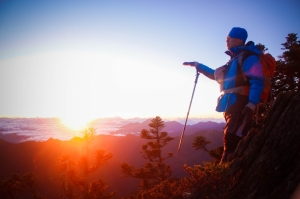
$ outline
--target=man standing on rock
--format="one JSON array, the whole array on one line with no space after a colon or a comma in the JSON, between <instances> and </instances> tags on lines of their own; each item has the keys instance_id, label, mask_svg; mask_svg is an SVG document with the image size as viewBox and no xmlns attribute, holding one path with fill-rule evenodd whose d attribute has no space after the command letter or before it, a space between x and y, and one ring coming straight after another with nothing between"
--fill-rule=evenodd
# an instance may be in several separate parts
<instances>
[{"instance_id":1,"label":"man standing on rock","mask_svg":"<svg viewBox=\"0 0 300 199\"><path fill-rule=\"evenodd\" d=\"M248 34L244 28L234 27L229 33L226 40L227 48L226 54L230 55L230 61L226 64L216 69L215 70L203 64L196 62L184 62L183 65L195 67L197 71L203 74L210 79L215 80L220 84L220 90L222 93L218 100L216 111L220 112L224 112L224 116L226 123L224 130L224 151L220 163L227 161L228 156L234 152L241 138L247 134L251 126L250 124L255 111L256 106L260 101L260 97L263 89L264 83L261 64L258 55L251 55L248 57L241 63L239 57L243 56L243 52L247 51L251 51L259 55L261 52L254 44L252 41L245 44Z\"/></svg>"}]
</instances>

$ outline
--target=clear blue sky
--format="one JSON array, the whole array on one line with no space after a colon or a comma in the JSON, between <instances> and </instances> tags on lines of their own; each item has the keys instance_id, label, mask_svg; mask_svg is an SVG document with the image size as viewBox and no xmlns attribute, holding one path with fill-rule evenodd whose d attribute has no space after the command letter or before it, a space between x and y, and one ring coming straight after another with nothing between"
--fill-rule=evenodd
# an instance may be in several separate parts
<instances>
[{"instance_id":1,"label":"clear blue sky","mask_svg":"<svg viewBox=\"0 0 300 199\"><path fill-rule=\"evenodd\" d=\"M215 68L227 62L225 39L231 28L236 26L245 28L249 35L248 40L264 44L275 57L282 54L281 45L288 33L300 33L300 0L260 0L244 1L230 0L226 1L212 0L119 1L112 0L100 1L14 0L1 0L0 5L0 87L1 96L0 116L11 117L81 117L79 119L111 116L132 117L154 117L158 115L162 117L185 117L194 85L195 72L193 68L182 66L183 61L198 61ZM201 76L198 82L192 107L189 117L223 117L214 111L219 94L218 85L213 81Z\"/></svg>"}]
</instances>

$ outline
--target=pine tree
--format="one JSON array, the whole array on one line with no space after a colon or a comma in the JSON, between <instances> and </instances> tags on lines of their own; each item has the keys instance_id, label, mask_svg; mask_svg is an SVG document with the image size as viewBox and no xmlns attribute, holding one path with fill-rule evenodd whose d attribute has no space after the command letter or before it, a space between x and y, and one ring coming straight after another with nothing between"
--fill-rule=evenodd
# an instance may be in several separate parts
<instances>
[{"instance_id":1,"label":"pine tree","mask_svg":"<svg viewBox=\"0 0 300 199\"><path fill-rule=\"evenodd\" d=\"M60 158L59 158L57 163L60 168L62 172L61 176L62 186L62 198L69 199L73 199L77 198L88 199L104 198L106 199L113 198L116 192L112 192L106 193L106 192L109 187L101 178L96 181L90 181L89 176L96 171L103 165L107 163L108 160L112 158L112 154L110 153L106 154L106 151L102 150L98 150L94 152L94 157L92 162L89 157L91 153L89 150L89 146L95 135L95 128L88 128L83 131L83 138L85 142L85 146L86 154L83 156L76 162L68 155L64 155Z\"/></svg>"},{"instance_id":2,"label":"pine tree","mask_svg":"<svg viewBox=\"0 0 300 199\"><path fill-rule=\"evenodd\" d=\"M193 146L195 150L202 150L208 153L210 157L214 158L213 159L213 162L218 163L221 159L223 151L223 146L220 146L215 149L209 150L206 146L212 142L205 137L199 135L194 138Z\"/></svg>"},{"instance_id":3,"label":"pine tree","mask_svg":"<svg viewBox=\"0 0 300 199\"><path fill-rule=\"evenodd\" d=\"M41 195L40 194L36 188L38 184L37 176L33 172L29 172L22 175L16 174L18 173L13 173L10 178L6 179L0 181L0 194L1 198L6 199L18 199L25 198L42 199L46 199L46 197Z\"/></svg>"},{"instance_id":4,"label":"pine tree","mask_svg":"<svg viewBox=\"0 0 300 199\"><path fill-rule=\"evenodd\" d=\"M171 176L172 172L171 167L165 163L165 160L172 157L173 155L171 152L164 156L162 152L163 147L167 145L171 141L175 138L168 136L168 132L162 131L165 126L161 118L158 116L151 120L151 123L149 124L150 130L143 129L141 132L140 137L150 141L142 146L142 152L141 150L142 157L149 161L141 168L136 169L134 166L124 163L121 166L121 171L126 175L124 176L129 176L140 179L140 190L147 190L162 182L166 180Z\"/></svg>"},{"instance_id":5,"label":"pine tree","mask_svg":"<svg viewBox=\"0 0 300 199\"><path fill-rule=\"evenodd\" d=\"M212 142L208 140L203 136L196 136L193 143L193 146L195 149L196 150L202 149L209 153L209 151L206 146L208 144Z\"/></svg>"},{"instance_id":6,"label":"pine tree","mask_svg":"<svg viewBox=\"0 0 300 199\"><path fill-rule=\"evenodd\" d=\"M278 56L279 60L277 61L277 65L274 77L272 80L273 86L273 91L275 98L280 92L291 91L298 91L300 82L299 80L300 78L300 40L298 40L297 34L293 33L290 33L286 38L286 42L282 44L283 48L280 48L285 51L281 54L283 55Z\"/></svg>"}]
</instances>

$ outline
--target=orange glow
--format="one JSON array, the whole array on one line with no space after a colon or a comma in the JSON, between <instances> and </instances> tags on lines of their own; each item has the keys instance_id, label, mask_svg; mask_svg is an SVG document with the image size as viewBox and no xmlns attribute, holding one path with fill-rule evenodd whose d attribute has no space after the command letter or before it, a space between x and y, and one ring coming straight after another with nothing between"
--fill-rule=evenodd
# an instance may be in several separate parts
<instances>
[{"instance_id":1,"label":"orange glow","mask_svg":"<svg viewBox=\"0 0 300 199\"><path fill-rule=\"evenodd\" d=\"M92 121L92 119L90 118L78 116L73 116L69 115L71 116L65 117L60 118L62 124L69 128L69 129L77 131L82 131L84 129L88 127L88 123Z\"/></svg>"}]
</instances>

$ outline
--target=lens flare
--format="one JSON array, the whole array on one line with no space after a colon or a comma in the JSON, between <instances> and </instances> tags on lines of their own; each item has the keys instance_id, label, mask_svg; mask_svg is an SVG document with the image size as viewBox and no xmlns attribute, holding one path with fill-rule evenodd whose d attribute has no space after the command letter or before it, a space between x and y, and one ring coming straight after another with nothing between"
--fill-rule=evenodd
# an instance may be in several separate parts
<instances>
[{"instance_id":1,"label":"lens flare","mask_svg":"<svg viewBox=\"0 0 300 199\"><path fill-rule=\"evenodd\" d=\"M61 117L60 119L62 124L68 128L72 130L79 131L81 131L89 127L89 124L93 119L87 117L73 116L69 116L67 117Z\"/></svg>"}]
</instances>

